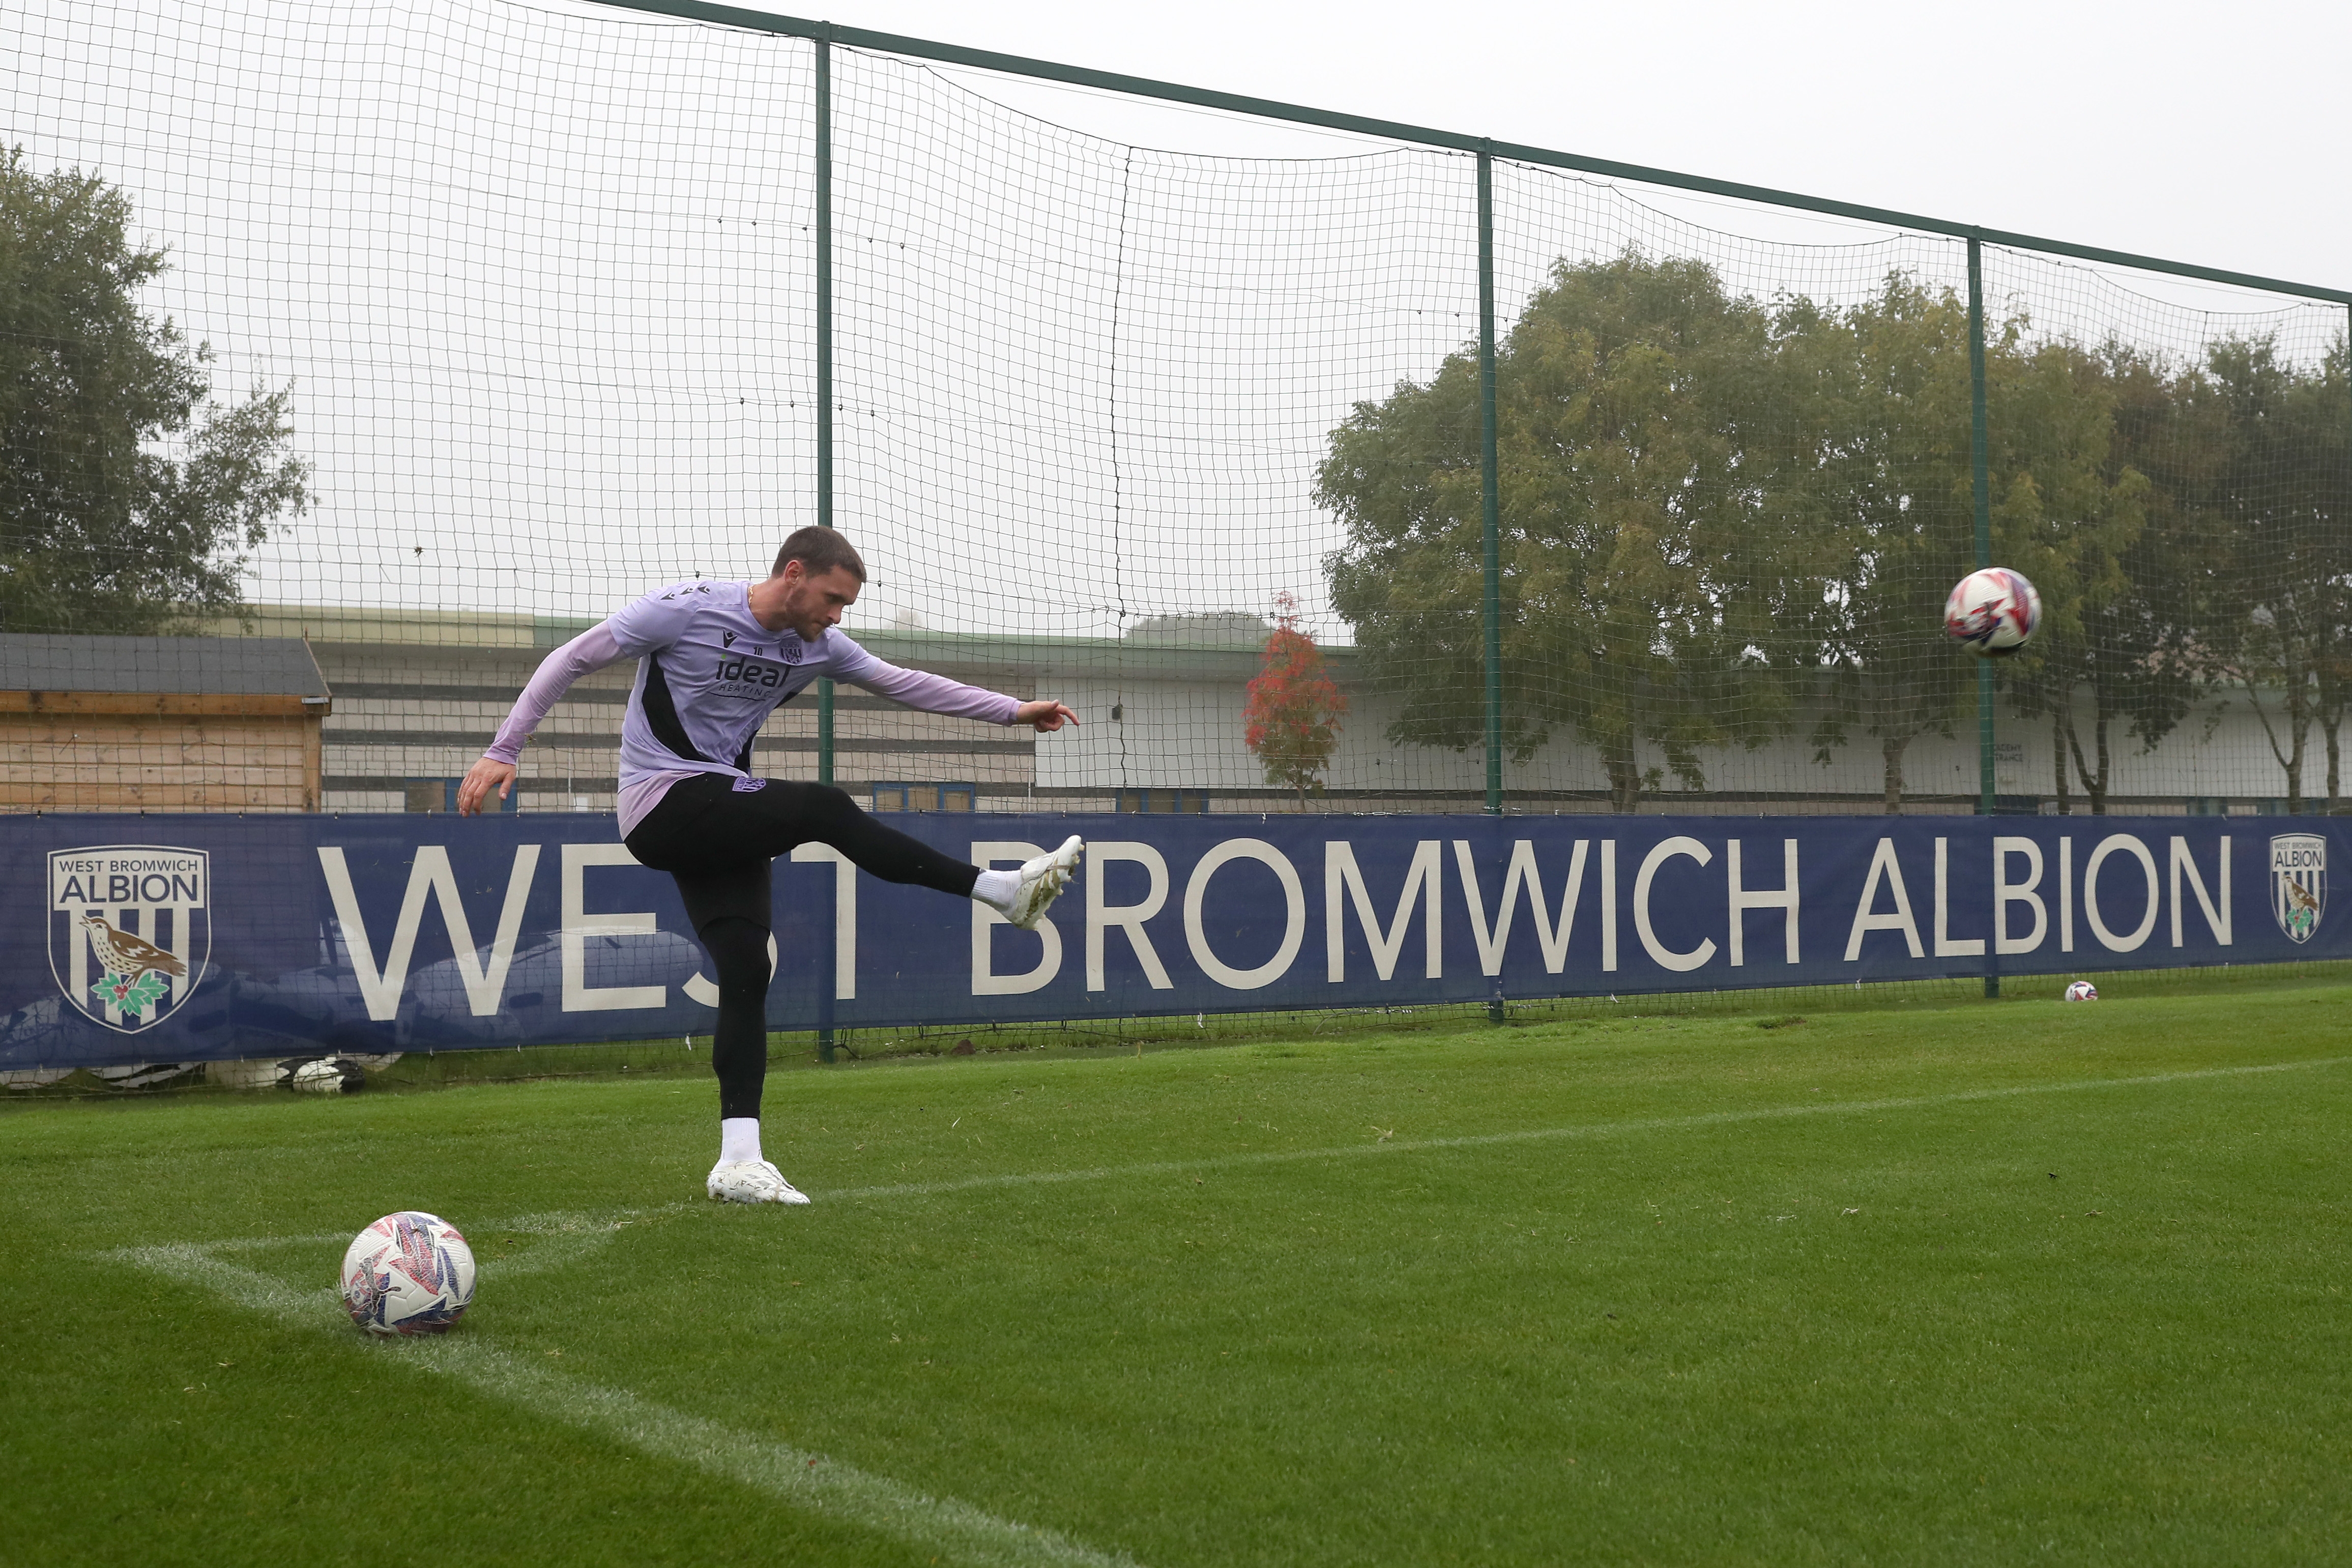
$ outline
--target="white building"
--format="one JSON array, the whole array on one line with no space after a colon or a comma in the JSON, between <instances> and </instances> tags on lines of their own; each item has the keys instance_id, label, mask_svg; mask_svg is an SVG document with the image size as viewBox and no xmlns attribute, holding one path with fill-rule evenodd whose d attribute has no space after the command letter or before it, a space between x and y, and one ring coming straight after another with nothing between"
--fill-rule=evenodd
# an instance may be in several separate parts
<instances>
[{"instance_id":1,"label":"white building","mask_svg":"<svg viewBox=\"0 0 2352 1568\"><path fill-rule=\"evenodd\" d=\"M836 696L835 779L879 809L1289 811L1299 807L1292 795L1270 787L1242 737L1247 683L1262 666L1255 643L1191 641L1148 626L1130 638L1046 638L857 628L852 634L879 657L1024 696L1057 696L1081 715L1080 728L1046 737L915 713L850 688ZM272 606L260 610L257 634L307 637L334 697L324 734L323 805L328 811L442 811L540 658L588 623L531 616ZM2150 752L2116 729L2111 812L2126 813L2283 811L2285 780L2244 692L2209 699ZM1643 799L1643 813L1876 812L1883 809L1882 763L1875 742L1859 733L1826 764L1814 762L1805 720L1761 747L1704 752L1705 790L1683 788L1654 748L1643 747L1642 765L1661 768L1664 785ZM1483 755L1388 742L1393 703L1360 689L1352 648L1327 649L1329 669L1352 703L1321 792L1305 804L1320 811L1472 811L1484 806ZM633 671L624 665L581 683L525 752L517 802L521 811L612 809L620 718ZM1568 731L1524 763L1507 760L1504 782L1513 811L1607 811L1606 776L1592 747ZM1905 758L1906 811L1962 813L1975 809L1979 755L1972 724L1915 741ZM1998 788L2006 810L2055 810L2051 726L2002 712L1998 728ZM778 777L815 776L817 702L807 693L778 712L754 748L759 766ZM2325 796L2325 758L2313 731L2305 790Z\"/></svg>"}]
</instances>

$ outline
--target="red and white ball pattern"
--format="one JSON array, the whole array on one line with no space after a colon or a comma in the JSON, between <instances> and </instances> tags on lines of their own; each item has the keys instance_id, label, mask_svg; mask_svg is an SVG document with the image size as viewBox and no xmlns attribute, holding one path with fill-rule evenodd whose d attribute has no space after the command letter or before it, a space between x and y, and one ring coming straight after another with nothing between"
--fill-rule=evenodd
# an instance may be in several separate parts
<instances>
[{"instance_id":1,"label":"red and white ball pattern","mask_svg":"<svg viewBox=\"0 0 2352 1568\"><path fill-rule=\"evenodd\" d=\"M1945 630L1969 652L1983 657L2005 658L2019 652L2034 635L2042 616L2038 592L2022 574L2007 568L1990 567L1972 573L1955 586L1948 596L1945 611Z\"/></svg>"},{"instance_id":2,"label":"red and white ball pattern","mask_svg":"<svg viewBox=\"0 0 2352 1568\"><path fill-rule=\"evenodd\" d=\"M341 1271L341 1296L353 1321L373 1333L387 1336L438 1333L454 1325L467 1310L476 1288L476 1264L468 1244L456 1227L432 1214L406 1210L382 1217L358 1235L347 1250Z\"/></svg>"},{"instance_id":3,"label":"red and white ball pattern","mask_svg":"<svg viewBox=\"0 0 2352 1568\"><path fill-rule=\"evenodd\" d=\"M2077 981L2069 984L2063 994L2063 999L2068 1002L2096 1001L2099 994L2091 983L2084 981Z\"/></svg>"}]
</instances>

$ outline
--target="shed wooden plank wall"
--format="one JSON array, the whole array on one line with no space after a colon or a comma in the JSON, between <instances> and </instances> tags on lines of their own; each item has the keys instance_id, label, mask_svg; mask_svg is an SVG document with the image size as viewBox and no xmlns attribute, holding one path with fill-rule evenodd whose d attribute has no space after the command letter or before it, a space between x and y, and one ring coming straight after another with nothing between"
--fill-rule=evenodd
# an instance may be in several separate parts
<instances>
[{"instance_id":1,"label":"shed wooden plank wall","mask_svg":"<svg viewBox=\"0 0 2352 1568\"><path fill-rule=\"evenodd\" d=\"M305 812L320 810L322 705L305 706L292 697L151 696L0 692L0 811L204 811Z\"/></svg>"}]
</instances>

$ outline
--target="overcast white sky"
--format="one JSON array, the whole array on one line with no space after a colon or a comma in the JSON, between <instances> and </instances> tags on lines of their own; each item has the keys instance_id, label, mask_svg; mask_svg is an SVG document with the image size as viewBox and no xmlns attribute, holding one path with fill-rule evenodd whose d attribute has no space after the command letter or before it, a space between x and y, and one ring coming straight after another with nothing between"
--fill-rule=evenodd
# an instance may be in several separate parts
<instances>
[{"instance_id":1,"label":"overcast white sky","mask_svg":"<svg viewBox=\"0 0 2352 1568\"><path fill-rule=\"evenodd\" d=\"M1994 0L1962 7L1865 3L1607 5L1568 0L1476 0L1447 5L1269 0L1196 0L1171 7L1046 0L980 7L954 0L838 0L814 12L801 5L755 7L1699 174L2321 285L2352 286L2352 122L2345 83L2352 67L2352 6L2310 3L2102 5ZM1194 114L1145 114L1071 91L992 94L1109 135L1212 153L1265 145L1265 135Z\"/></svg>"}]
</instances>

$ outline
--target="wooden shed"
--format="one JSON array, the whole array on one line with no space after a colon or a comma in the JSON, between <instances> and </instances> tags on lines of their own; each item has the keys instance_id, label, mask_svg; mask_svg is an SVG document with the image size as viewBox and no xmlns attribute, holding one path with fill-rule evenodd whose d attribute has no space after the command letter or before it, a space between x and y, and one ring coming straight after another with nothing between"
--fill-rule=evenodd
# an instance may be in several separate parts
<instances>
[{"instance_id":1,"label":"wooden shed","mask_svg":"<svg viewBox=\"0 0 2352 1568\"><path fill-rule=\"evenodd\" d=\"M331 709L331 696L306 642L299 638L111 637L0 634L0 811L317 811L320 805L322 722Z\"/></svg>"}]
</instances>

